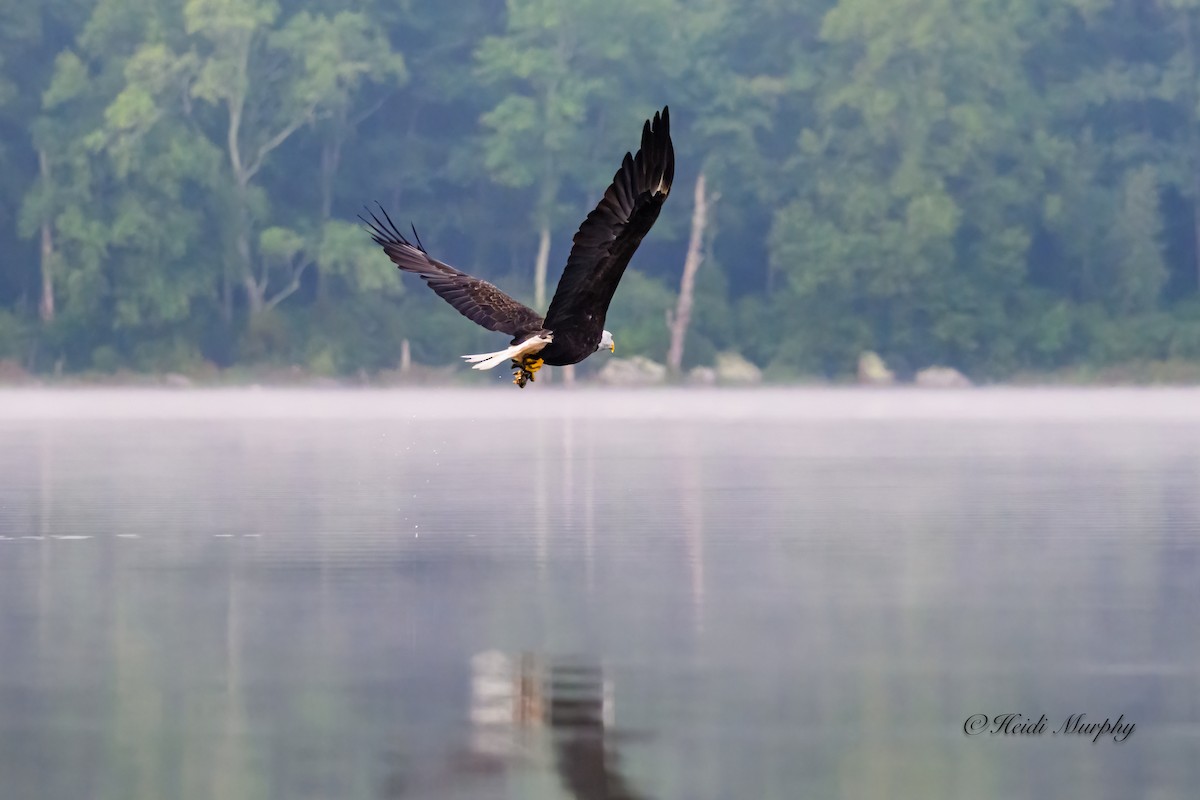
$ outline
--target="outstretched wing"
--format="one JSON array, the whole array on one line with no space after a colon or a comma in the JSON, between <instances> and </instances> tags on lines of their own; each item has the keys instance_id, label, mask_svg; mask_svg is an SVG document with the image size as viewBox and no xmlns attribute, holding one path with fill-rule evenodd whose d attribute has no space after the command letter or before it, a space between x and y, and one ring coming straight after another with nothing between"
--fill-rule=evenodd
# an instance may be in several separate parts
<instances>
[{"instance_id":1,"label":"outstretched wing","mask_svg":"<svg viewBox=\"0 0 1200 800\"><path fill-rule=\"evenodd\" d=\"M542 318L537 312L512 298L487 281L475 278L429 256L413 229L415 244L406 239L398 230L381 206L384 221L369 211L372 220L359 216L370 230L373 239L402 271L418 275L440 296L471 321L489 330L502 332L515 336L542 329Z\"/></svg>"},{"instance_id":2,"label":"outstretched wing","mask_svg":"<svg viewBox=\"0 0 1200 800\"><path fill-rule=\"evenodd\" d=\"M621 166L597 207L589 214L575 235L571 252L546 316L545 327L556 332L571 327L601 328L609 305L625 269L637 247L655 222L671 188L674 169L674 153L670 137L668 108L664 109L644 124L640 148L635 157L627 153Z\"/></svg>"}]
</instances>

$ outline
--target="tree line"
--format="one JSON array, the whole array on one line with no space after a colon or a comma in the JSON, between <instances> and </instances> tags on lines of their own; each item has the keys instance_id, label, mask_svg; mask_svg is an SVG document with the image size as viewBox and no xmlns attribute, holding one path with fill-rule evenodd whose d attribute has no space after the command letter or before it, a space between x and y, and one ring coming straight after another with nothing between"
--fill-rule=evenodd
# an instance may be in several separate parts
<instances>
[{"instance_id":1,"label":"tree line","mask_svg":"<svg viewBox=\"0 0 1200 800\"><path fill-rule=\"evenodd\" d=\"M329 0L0 0L0 356L32 371L203 370L208 365L294 365L329 376L395 368L405 340L416 362L438 365L495 343L414 282L403 281L356 222L363 204L378 201L398 220L411 220L434 255L544 307L574 233L653 110L670 103L678 164L675 192L619 289L608 321L623 351L692 367L733 349L780 378L849 374L863 350L876 350L902 373L942 363L984 380L1059 368L1200 360L1200 0L516 0L454 4ZM680 310L687 314L686 342L671 341ZM692 266L687 303L678 297L685 260Z\"/></svg>"}]
</instances>

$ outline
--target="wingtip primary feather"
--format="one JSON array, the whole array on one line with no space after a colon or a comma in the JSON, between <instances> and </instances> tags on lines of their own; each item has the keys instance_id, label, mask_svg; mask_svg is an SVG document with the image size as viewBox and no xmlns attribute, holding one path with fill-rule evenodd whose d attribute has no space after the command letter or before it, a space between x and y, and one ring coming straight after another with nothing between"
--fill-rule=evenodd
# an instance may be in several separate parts
<instances>
[{"instance_id":1,"label":"wingtip primary feather","mask_svg":"<svg viewBox=\"0 0 1200 800\"><path fill-rule=\"evenodd\" d=\"M374 241L381 246L394 245L401 245L415 249L422 253L427 254L414 224L410 223L414 239L410 241L401 233L380 202L376 200L375 203L383 217L383 221L369 206L364 205L364 211L371 216L370 221L360 213L356 216L365 224Z\"/></svg>"},{"instance_id":2,"label":"wingtip primary feather","mask_svg":"<svg viewBox=\"0 0 1200 800\"><path fill-rule=\"evenodd\" d=\"M386 220L388 228L397 241L403 244L411 246L411 244L403 235L395 224L391 219L386 210L378 200L376 204Z\"/></svg>"},{"instance_id":3,"label":"wingtip primary feather","mask_svg":"<svg viewBox=\"0 0 1200 800\"><path fill-rule=\"evenodd\" d=\"M364 210L372 218L369 220L361 214L356 215L366 225L374 241L381 246L385 246L389 244L408 244L407 240L396 230L394 225L384 223L369 206L364 206ZM392 222L380 203L376 202L388 223Z\"/></svg>"},{"instance_id":4,"label":"wingtip primary feather","mask_svg":"<svg viewBox=\"0 0 1200 800\"><path fill-rule=\"evenodd\" d=\"M653 159L648 157L660 171L657 177L654 190L656 194L668 195L673 182L674 164L673 144L670 135L670 128L669 105L664 105L661 111L654 114L653 124L647 121L647 128L652 129L653 133L648 143L644 140L642 148L651 147L654 151Z\"/></svg>"},{"instance_id":5,"label":"wingtip primary feather","mask_svg":"<svg viewBox=\"0 0 1200 800\"><path fill-rule=\"evenodd\" d=\"M652 120L648 120L646 124L647 128L662 139L669 141L670 137L670 125L669 106L665 105L661 111L656 111Z\"/></svg>"},{"instance_id":6,"label":"wingtip primary feather","mask_svg":"<svg viewBox=\"0 0 1200 800\"><path fill-rule=\"evenodd\" d=\"M385 246L391 243L389 233L372 211L365 205L364 210L371 216L371 220L369 220L361 214L356 215L366 225L368 232L376 244L380 246Z\"/></svg>"}]
</instances>

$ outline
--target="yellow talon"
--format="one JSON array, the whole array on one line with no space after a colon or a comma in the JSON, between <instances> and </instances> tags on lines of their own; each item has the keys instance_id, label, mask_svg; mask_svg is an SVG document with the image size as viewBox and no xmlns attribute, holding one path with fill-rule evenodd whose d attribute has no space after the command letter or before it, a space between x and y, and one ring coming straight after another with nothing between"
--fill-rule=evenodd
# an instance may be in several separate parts
<instances>
[{"instance_id":1,"label":"yellow talon","mask_svg":"<svg viewBox=\"0 0 1200 800\"><path fill-rule=\"evenodd\" d=\"M532 373L528 372L524 367L518 366L514 372L513 383L523 389L527 382L532 379Z\"/></svg>"},{"instance_id":2,"label":"yellow talon","mask_svg":"<svg viewBox=\"0 0 1200 800\"><path fill-rule=\"evenodd\" d=\"M539 358L537 359L528 359L521 361L513 360L514 372L513 383L523 388L527 382L531 382L535 381L535 374L544 364L544 360Z\"/></svg>"}]
</instances>

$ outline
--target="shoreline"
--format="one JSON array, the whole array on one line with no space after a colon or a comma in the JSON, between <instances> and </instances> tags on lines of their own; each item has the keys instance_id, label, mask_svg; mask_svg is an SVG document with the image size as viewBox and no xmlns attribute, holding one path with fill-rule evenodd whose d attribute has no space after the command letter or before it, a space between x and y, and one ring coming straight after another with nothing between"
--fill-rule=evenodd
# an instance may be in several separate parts
<instances>
[{"instance_id":1,"label":"shoreline","mask_svg":"<svg viewBox=\"0 0 1200 800\"><path fill-rule=\"evenodd\" d=\"M461 363L438 366L418 365L407 374L392 370L369 374L331 376L314 374L299 367L232 368L189 372L140 373L122 370L114 373L80 372L53 375L27 372L10 361L0 360L0 391L19 389L63 390L138 389L204 390L215 389L268 389L291 390L320 389L363 390L444 389L487 390L512 385L509 375L497 373L482 374L463 369ZM967 386L920 384L911 378L880 385L859 382L855 377L790 376L764 375L759 382L692 383L686 379L612 383L599 379L594 371L579 377L568 389L692 389L700 391L718 389L860 389L870 391L911 389L936 392L964 389L1066 389L1185 388L1200 387L1200 362L1146 362L1103 368L1075 367L1043 372L1026 371L998 381L982 380ZM565 387L555 372L550 374L551 380L537 383L537 388Z\"/></svg>"}]
</instances>

